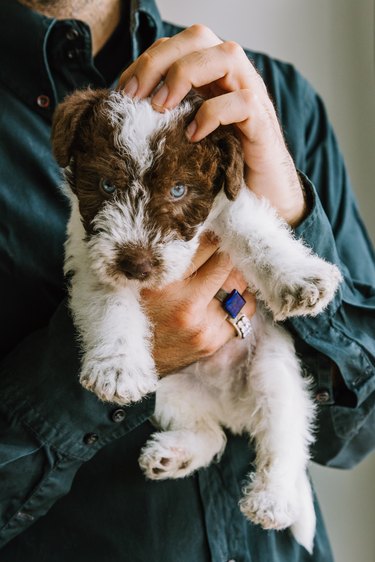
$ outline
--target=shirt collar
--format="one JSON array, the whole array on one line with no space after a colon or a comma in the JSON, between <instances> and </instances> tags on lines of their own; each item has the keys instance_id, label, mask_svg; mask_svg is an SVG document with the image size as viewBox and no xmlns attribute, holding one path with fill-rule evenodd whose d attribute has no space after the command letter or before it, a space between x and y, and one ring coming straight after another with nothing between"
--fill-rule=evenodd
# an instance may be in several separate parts
<instances>
[{"instance_id":1,"label":"shirt collar","mask_svg":"<svg viewBox=\"0 0 375 562\"><path fill-rule=\"evenodd\" d=\"M49 81L44 64L45 47L46 41L54 22L50 19L29 9L13 0L3 0L2 11L6 17L0 18L0 82L8 89L18 97L26 101L36 100L38 95L50 90ZM15 41L15 34L19 33L19 39Z\"/></svg>"},{"instance_id":2,"label":"shirt collar","mask_svg":"<svg viewBox=\"0 0 375 562\"><path fill-rule=\"evenodd\" d=\"M131 13L134 14L141 12L147 14L154 23L158 31L158 36L160 38L163 26L159 11L154 0L131 0Z\"/></svg>"},{"instance_id":3,"label":"shirt collar","mask_svg":"<svg viewBox=\"0 0 375 562\"><path fill-rule=\"evenodd\" d=\"M62 25L57 20L47 17L26 7L15 0L2 0L2 10L6 17L0 18L0 83L28 105L43 116L50 117L55 103L61 100L57 99L53 78L48 62L48 57L50 46L49 39L56 25ZM143 41L144 37L152 41L162 36L163 24L154 0L130 0L130 29L132 49L131 58L136 58L148 45ZM82 22L74 22L74 20L65 20L67 22L78 24L86 34L86 44L90 44L90 32L88 26ZM19 34L19 39L15 41L14 34Z\"/></svg>"},{"instance_id":4,"label":"shirt collar","mask_svg":"<svg viewBox=\"0 0 375 562\"><path fill-rule=\"evenodd\" d=\"M163 24L154 0L131 0L130 33L131 31L132 51L133 59L137 58L149 45L152 40L155 40L162 36ZM154 35L151 39L144 31L148 27L149 31L153 30Z\"/></svg>"}]
</instances>

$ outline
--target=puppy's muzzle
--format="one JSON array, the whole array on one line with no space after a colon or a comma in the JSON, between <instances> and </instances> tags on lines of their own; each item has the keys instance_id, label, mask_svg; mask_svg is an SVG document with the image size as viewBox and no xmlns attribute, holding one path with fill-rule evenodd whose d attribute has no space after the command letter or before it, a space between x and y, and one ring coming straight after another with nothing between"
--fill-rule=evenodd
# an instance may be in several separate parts
<instances>
[{"instance_id":1,"label":"puppy's muzzle","mask_svg":"<svg viewBox=\"0 0 375 562\"><path fill-rule=\"evenodd\" d=\"M131 244L122 247L117 257L116 264L117 268L126 278L141 281L148 281L153 277L157 276L160 272L160 268L161 262L160 257L153 248L143 246L136 244Z\"/></svg>"},{"instance_id":2,"label":"puppy's muzzle","mask_svg":"<svg viewBox=\"0 0 375 562\"><path fill-rule=\"evenodd\" d=\"M125 275L129 279L145 280L151 275L153 268L153 264L152 260L143 256L140 256L136 258L123 258L119 263L119 268Z\"/></svg>"}]
</instances>

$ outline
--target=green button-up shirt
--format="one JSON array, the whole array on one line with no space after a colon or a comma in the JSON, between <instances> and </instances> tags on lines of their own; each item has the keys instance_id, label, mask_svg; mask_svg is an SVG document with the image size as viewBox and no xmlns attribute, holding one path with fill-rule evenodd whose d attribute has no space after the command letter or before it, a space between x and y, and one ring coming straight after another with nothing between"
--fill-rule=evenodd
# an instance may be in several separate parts
<instances>
[{"instance_id":1,"label":"green button-up shirt","mask_svg":"<svg viewBox=\"0 0 375 562\"><path fill-rule=\"evenodd\" d=\"M309 560L330 562L331 556L318 506L317 534L312 558L295 542L289 532L267 532L245 520L237 507L241 487L255 455L245 438L228 435L228 444L222 460L184 480L156 482L146 481L136 462L141 448L153 430L148 420L153 411L154 396L123 409L101 402L78 384L79 356L73 325L66 304L62 271L64 234L69 208L58 187L62 179L50 151L51 118L56 104L75 88L106 86L105 61L116 60L104 54L104 62L92 59L90 30L84 23L73 20L57 21L35 13L13 0L1 0L0 31L0 269L1 273L0 454L0 556L1 562L149 562L227 562L293 562ZM319 413L316 443L312 450L314 460L333 466L350 467L374 447L375 426L374 255L359 216L338 146L319 97L293 67L257 53L248 53L263 77L275 103L294 162L304 176L312 211L296 231L318 254L339 265L345 280L327 311L314 318L298 318L289 322L306 373L314 378ZM158 37L176 34L180 28L162 22L152 0L124 2L123 43L116 41L116 59L119 71ZM335 392L332 383L332 363L336 363L346 384L345 392Z\"/></svg>"}]
</instances>

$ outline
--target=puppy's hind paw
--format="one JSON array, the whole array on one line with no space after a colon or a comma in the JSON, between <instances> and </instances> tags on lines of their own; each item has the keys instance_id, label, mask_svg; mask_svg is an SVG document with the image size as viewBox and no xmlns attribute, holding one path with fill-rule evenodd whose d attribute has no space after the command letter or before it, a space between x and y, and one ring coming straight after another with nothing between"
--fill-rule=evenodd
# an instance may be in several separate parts
<instances>
[{"instance_id":1,"label":"puppy's hind paw","mask_svg":"<svg viewBox=\"0 0 375 562\"><path fill-rule=\"evenodd\" d=\"M162 480L170 478L179 478L187 476L196 468L193 464L193 458L189 450L184 448L183 444L174 438L173 432L167 432L163 433L155 433L142 450L139 460L139 464L147 478L154 480Z\"/></svg>"},{"instance_id":2,"label":"puppy's hind paw","mask_svg":"<svg viewBox=\"0 0 375 562\"><path fill-rule=\"evenodd\" d=\"M293 504L290 500L278 497L267 490L254 490L246 494L241 500L239 505L242 512L246 517L254 523L261 525L264 529L271 530L281 530L291 526L296 519L298 512L298 506Z\"/></svg>"},{"instance_id":3,"label":"puppy's hind paw","mask_svg":"<svg viewBox=\"0 0 375 562\"><path fill-rule=\"evenodd\" d=\"M146 395L156 390L157 384L157 377L154 366L151 364L145 368L141 366L134 365L130 368L125 356L118 356L102 358L93 356L84 360L79 382L87 389L95 393L101 400L123 405L141 400Z\"/></svg>"}]
</instances>

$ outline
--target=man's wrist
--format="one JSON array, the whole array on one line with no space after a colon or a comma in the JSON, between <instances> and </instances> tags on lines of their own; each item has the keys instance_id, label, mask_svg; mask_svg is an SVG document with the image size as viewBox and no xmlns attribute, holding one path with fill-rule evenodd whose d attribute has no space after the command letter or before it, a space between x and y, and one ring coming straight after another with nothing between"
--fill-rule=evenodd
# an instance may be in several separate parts
<instances>
[{"instance_id":1,"label":"man's wrist","mask_svg":"<svg viewBox=\"0 0 375 562\"><path fill-rule=\"evenodd\" d=\"M289 225L293 228L297 228L307 216L311 210L311 206L308 195L304 186L303 180L301 176L297 170L296 173L295 196L295 203L292 210L291 209L290 214L286 219Z\"/></svg>"}]
</instances>

